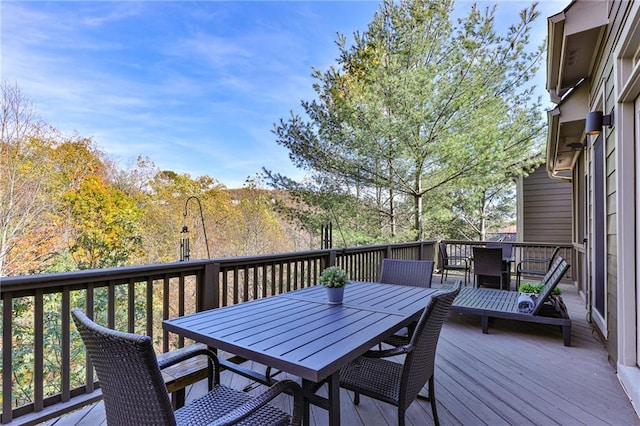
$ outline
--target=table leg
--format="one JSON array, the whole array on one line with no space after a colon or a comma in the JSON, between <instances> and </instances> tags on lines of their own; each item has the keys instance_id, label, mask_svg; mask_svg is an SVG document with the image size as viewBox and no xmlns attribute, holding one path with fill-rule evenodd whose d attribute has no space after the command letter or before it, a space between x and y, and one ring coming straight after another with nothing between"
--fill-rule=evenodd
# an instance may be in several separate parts
<instances>
[{"instance_id":1,"label":"table leg","mask_svg":"<svg viewBox=\"0 0 640 426\"><path fill-rule=\"evenodd\" d=\"M339 371L331 375L323 382L327 384L328 390L328 398L321 397L315 393L319 388L318 384L305 379L302 380L302 386L305 396L304 400L303 419L303 425L309 425L310 419L310 405L312 404L327 410L329 419L328 425L333 426L340 426L340 398Z\"/></svg>"},{"instance_id":2,"label":"table leg","mask_svg":"<svg viewBox=\"0 0 640 426\"><path fill-rule=\"evenodd\" d=\"M302 425L307 426L310 424L310 398L308 395L312 394L311 387L311 382L303 378L302 382L302 386L304 394L303 415L302 421Z\"/></svg>"},{"instance_id":3,"label":"table leg","mask_svg":"<svg viewBox=\"0 0 640 426\"><path fill-rule=\"evenodd\" d=\"M329 419L329 425L334 426L340 426L340 396L339 375L339 371L329 376L328 381L328 393L329 405L328 409Z\"/></svg>"}]
</instances>

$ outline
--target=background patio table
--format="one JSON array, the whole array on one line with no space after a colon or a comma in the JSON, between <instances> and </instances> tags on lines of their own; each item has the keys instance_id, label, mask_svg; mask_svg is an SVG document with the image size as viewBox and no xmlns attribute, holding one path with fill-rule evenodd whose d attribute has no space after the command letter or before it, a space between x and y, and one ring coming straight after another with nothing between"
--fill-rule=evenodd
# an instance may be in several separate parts
<instances>
[{"instance_id":1,"label":"background patio table","mask_svg":"<svg viewBox=\"0 0 640 426\"><path fill-rule=\"evenodd\" d=\"M313 385L327 379L328 387L328 399L322 398L310 392L306 392L305 422L308 422L308 402L329 410L329 425L340 425L339 371L342 366L361 355L382 340L417 319L436 289L376 283L350 282L345 288L344 302L339 305L328 305L325 287L317 286L239 304L197 313L164 321L163 326L166 330L247 359L257 362L302 378L303 387L307 391L313 389Z\"/></svg>"}]
</instances>

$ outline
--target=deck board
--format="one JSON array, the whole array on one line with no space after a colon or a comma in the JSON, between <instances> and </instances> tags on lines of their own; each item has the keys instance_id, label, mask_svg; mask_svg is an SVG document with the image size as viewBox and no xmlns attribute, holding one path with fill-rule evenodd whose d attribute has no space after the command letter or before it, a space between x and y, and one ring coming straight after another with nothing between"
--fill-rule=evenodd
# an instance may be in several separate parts
<instances>
[{"instance_id":1,"label":"deck board","mask_svg":"<svg viewBox=\"0 0 640 426\"><path fill-rule=\"evenodd\" d=\"M619 382L601 341L586 320L584 304L573 288L561 283L564 299L573 323L571 348L563 346L561 328L556 326L499 319L492 319L489 335L482 334L479 316L451 313L444 326L438 346L436 361L436 394L441 425L640 425L640 421ZM397 424L396 408L362 396L360 406L354 406L351 392L341 390L342 425L379 426ZM103 404L99 403L48 423L57 426L90 425L106 425ZM432 422L429 402L421 400L413 403L406 415L407 426L420 426ZM327 411L312 406L311 424L321 426L328 424ZM224 383L241 390L248 382L244 378L224 372L222 376ZM206 384L202 381L188 390L187 402L206 391ZM289 411L291 404L287 397L280 397L275 402ZM250 392L260 393L265 387L258 386ZM448 282L452 283L456 276L450 273Z\"/></svg>"}]
</instances>

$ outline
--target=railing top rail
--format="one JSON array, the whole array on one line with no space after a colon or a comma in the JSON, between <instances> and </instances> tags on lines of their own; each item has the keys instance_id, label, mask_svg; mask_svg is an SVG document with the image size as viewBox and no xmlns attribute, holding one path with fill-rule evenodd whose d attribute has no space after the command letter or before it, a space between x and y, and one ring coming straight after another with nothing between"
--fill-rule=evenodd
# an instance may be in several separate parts
<instances>
[{"instance_id":1,"label":"railing top rail","mask_svg":"<svg viewBox=\"0 0 640 426\"><path fill-rule=\"evenodd\" d=\"M518 241L503 241L503 243L511 244L514 246L526 246L545 247L549 247L551 248L559 246L559 247L568 249L573 248L573 243L560 243L540 242ZM448 244L462 244L466 245L483 244L494 242L496 241L470 240L464 240L444 239L440 241Z\"/></svg>"},{"instance_id":2,"label":"railing top rail","mask_svg":"<svg viewBox=\"0 0 640 426\"><path fill-rule=\"evenodd\" d=\"M258 265L266 263L274 263L312 258L320 258L328 255L332 252L346 254L391 248L411 247L417 244L434 243L430 241L400 243L372 246L364 246L336 249L315 250L250 256L197 260L145 265L97 269L66 272L28 275L5 277L0 277L0 293L11 291L18 288L22 290L31 290L60 285L70 285L81 284L89 282L116 281L138 277L148 277L156 274L164 276L198 270L211 263L218 263L223 268L253 264Z\"/></svg>"},{"instance_id":3,"label":"railing top rail","mask_svg":"<svg viewBox=\"0 0 640 426\"><path fill-rule=\"evenodd\" d=\"M17 288L21 290L36 289L59 285L72 286L76 284L81 284L89 282L116 281L138 277L163 276L199 270L212 261L206 260L202 261L178 262L146 265L85 270L57 273L38 274L6 277L0 277L0 293L12 291Z\"/></svg>"}]
</instances>

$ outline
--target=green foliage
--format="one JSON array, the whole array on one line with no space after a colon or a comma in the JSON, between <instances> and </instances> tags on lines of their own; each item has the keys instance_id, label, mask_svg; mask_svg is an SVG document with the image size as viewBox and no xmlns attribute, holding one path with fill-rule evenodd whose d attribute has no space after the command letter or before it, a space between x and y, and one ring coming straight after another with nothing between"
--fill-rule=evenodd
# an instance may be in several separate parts
<instances>
[{"instance_id":1,"label":"green foliage","mask_svg":"<svg viewBox=\"0 0 640 426\"><path fill-rule=\"evenodd\" d=\"M324 269L321 274L319 278L319 283L326 287L343 287L347 284L348 278L348 274L344 270L337 266L331 266Z\"/></svg>"},{"instance_id":2,"label":"green foliage","mask_svg":"<svg viewBox=\"0 0 640 426\"><path fill-rule=\"evenodd\" d=\"M539 283L522 282L519 287L518 291L521 293L534 294L539 294L542 290L545 284ZM551 294L554 295L560 295L562 292L560 288L556 286L553 290Z\"/></svg>"},{"instance_id":3,"label":"green foliage","mask_svg":"<svg viewBox=\"0 0 640 426\"><path fill-rule=\"evenodd\" d=\"M430 216L433 210L457 208L453 218L467 224L465 233L483 234L487 220L497 224L513 213L499 208L511 195L508 183L516 176L526 173L541 148L542 118L539 113L540 101L532 98L533 87L530 82L542 57L542 47L530 49L528 44L531 25L538 15L534 5L522 11L517 24L511 26L505 35L496 34L494 27L495 8L488 8L483 12L475 4L466 16L454 24L451 18L453 3L446 1L406 0L396 1L386 0L365 33L355 33L353 46L347 46L345 36L338 35L339 67L331 67L323 72L314 68L316 100L301 102L308 119L295 115L279 121L274 128L278 143L290 150L290 157L297 166L311 172L317 186L324 189L327 181L332 183L333 193L354 197L358 207L378 226L378 232L391 237L412 229L414 238L424 238L426 219L440 228L444 223ZM266 172L275 188L292 188L291 182L274 173ZM437 193L438 204L432 206L424 201L432 193ZM314 206L308 191L304 200Z\"/></svg>"},{"instance_id":4,"label":"green foliage","mask_svg":"<svg viewBox=\"0 0 640 426\"><path fill-rule=\"evenodd\" d=\"M106 184L99 176L89 175L81 181L78 188L70 190L65 194L63 206L67 208L67 220L70 225L74 236L74 240L70 247L70 251L76 262L79 269L88 269L119 266L123 265L130 256L140 248L140 238L138 232L141 211L136 205L135 201L120 191Z\"/></svg>"}]
</instances>

